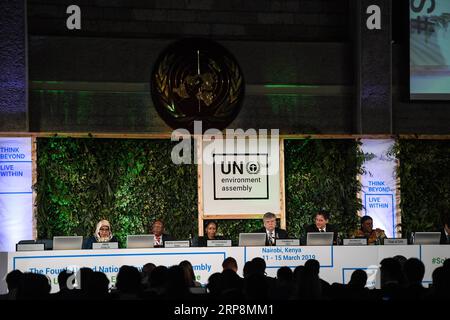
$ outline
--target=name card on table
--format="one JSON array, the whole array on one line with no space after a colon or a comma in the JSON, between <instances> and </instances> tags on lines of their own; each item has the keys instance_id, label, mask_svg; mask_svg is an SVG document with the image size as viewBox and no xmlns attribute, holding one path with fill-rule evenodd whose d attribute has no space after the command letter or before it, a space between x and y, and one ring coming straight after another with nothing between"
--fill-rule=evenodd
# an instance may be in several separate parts
<instances>
[{"instance_id":1,"label":"name card on table","mask_svg":"<svg viewBox=\"0 0 450 320\"><path fill-rule=\"evenodd\" d=\"M363 238L361 239L343 239L343 245L346 246L358 246L367 245L367 239Z\"/></svg>"},{"instance_id":2,"label":"name card on table","mask_svg":"<svg viewBox=\"0 0 450 320\"><path fill-rule=\"evenodd\" d=\"M383 245L407 245L407 239L384 239Z\"/></svg>"},{"instance_id":3,"label":"name card on table","mask_svg":"<svg viewBox=\"0 0 450 320\"><path fill-rule=\"evenodd\" d=\"M92 245L92 249L118 249L118 242L103 242L105 243L99 242L101 243L93 243Z\"/></svg>"},{"instance_id":4,"label":"name card on table","mask_svg":"<svg viewBox=\"0 0 450 320\"><path fill-rule=\"evenodd\" d=\"M164 247L167 248L183 248L190 247L190 241L188 240L183 240L181 241L165 241L164 243Z\"/></svg>"},{"instance_id":5,"label":"name card on table","mask_svg":"<svg viewBox=\"0 0 450 320\"><path fill-rule=\"evenodd\" d=\"M40 244L16 244L16 251L44 251L45 248L43 243L38 243Z\"/></svg>"},{"instance_id":6,"label":"name card on table","mask_svg":"<svg viewBox=\"0 0 450 320\"><path fill-rule=\"evenodd\" d=\"M298 239L276 239L276 246L300 246L300 240Z\"/></svg>"},{"instance_id":7,"label":"name card on table","mask_svg":"<svg viewBox=\"0 0 450 320\"><path fill-rule=\"evenodd\" d=\"M232 244L231 240L207 240L207 247L231 247L232 245Z\"/></svg>"}]
</instances>

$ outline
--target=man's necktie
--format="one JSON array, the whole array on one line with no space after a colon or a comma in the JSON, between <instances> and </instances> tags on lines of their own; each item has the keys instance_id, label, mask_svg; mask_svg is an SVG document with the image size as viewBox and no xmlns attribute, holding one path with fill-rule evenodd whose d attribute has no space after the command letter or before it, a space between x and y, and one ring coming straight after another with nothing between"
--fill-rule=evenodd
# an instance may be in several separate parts
<instances>
[{"instance_id":1,"label":"man's necktie","mask_svg":"<svg viewBox=\"0 0 450 320\"><path fill-rule=\"evenodd\" d=\"M322 229L320 229L320 232L326 232Z\"/></svg>"},{"instance_id":2,"label":"man's necktie","mask_svg":"<svg viewBox=\"0 0 450 320\"><path fill-rule=\"evenodd\" d=\"M274 245L274 243L273 232L269 232L269 243L270 245Z\"/></svg>"}]
</instances>

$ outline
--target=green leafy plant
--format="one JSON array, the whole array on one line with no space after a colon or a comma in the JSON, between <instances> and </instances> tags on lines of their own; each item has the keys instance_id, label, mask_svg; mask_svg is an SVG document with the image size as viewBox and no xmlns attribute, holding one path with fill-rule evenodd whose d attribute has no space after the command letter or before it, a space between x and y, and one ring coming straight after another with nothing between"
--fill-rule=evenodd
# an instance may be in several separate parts
<instances>
[{"instance_id":1,"label":"green leafy plant","mask_svg":"<svg viewBox=\"0 0 450 320\"><path fill-rule=\"evenodd\" d=\"M391 153L399 159L399 167L397 172L400 182L402 222L401 225L403 235L409 236L411 232L420 231L435 231L442 227L440 219L441 211L445 208L450 208L450 143L446 141L420 140L398 140L395 145Z\"/></svg>"},{"instance_id":2,"label":"green leafy plant","mask_svg":"<svg viewBox=\"0 0 450 320\"><path fill-rule=\"evenodd\" d=\"M287 225L291 236L304 237L304 225L313 223L313 217L318 210L325 210L331 213L330 223L335 224L340 232L341 237L345 237L356 228L358 220L357 211L362 208L361 201L356 196L361 187L356 175L363 172L364 155L359 151L358 142L352 140L286 140L285 151L287 218Z\"/></svg>"},{"instance_id":3,"label":"green leafy plant","mask_svg":"<svg viewBox=\"0 0 450 320\"><path fill-rule=\"evenodd\" d=\"M37 191L37 215L38 237L43 238L50 238L56 235L79 235L88 236L93 233L96 223L101 219L107 219L112 223L114 233L123 246L127 234L148 233L151 222L160 217L167 225L168 231L178 238L186 238L195 233L197 214L197 169L195 165L175 166L171 161L170 153L174 143L166 140L120 140L98 139L73 139L53 138L51 139L38 139L38 179L35 187Z\"/></svg>"}]
</instances>

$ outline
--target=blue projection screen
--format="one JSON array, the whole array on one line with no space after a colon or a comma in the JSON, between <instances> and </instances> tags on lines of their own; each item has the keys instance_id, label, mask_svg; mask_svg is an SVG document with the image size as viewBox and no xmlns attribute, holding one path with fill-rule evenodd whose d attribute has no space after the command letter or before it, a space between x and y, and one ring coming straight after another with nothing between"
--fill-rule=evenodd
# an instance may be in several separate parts
<instances>
[{"instance_id":1,"label":"blue projection screen","mask_svg":"<svg viewBox=\"0 0 450 320\"><path fill-rule=\"evenodd\" d=\"M450 0L410 0L410 98L422 100L450 100Z\"/></svg>"}]
</instances>

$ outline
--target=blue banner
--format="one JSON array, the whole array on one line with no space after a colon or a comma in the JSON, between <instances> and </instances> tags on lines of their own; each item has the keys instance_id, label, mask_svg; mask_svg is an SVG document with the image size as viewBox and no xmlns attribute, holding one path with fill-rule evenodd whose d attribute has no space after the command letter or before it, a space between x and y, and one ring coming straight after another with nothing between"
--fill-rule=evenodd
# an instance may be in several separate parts
<instances>
[{"instance_id":1,"label":"blue banner","mask_svg":"<svg viewBox=\"0 0 450 320\"><path fill-rule=\"evenodd\" d=\"M396 213L396 159L388 154L389 150L393 147L395 141L390 139L380 140L362 139L362 149L367 159L364 165L366 172L361 178L362 188L362 193L361 195L363 207L363 215L368 215L373 218L374 228L379 228L384 230L387 237L392 238L396 237L397 214Z\"/></svg>"},{"instance_id":2,"label":"blue banner","mask_svg":"<svg viewBox=\"0 0 450 320\"><path fill-rule=\"evenodd\" d=\"M32 239L32 171L31 148L31 138L0 138L0 251L15 251L15 245L19 240L26 239Z\"/></svg>"}]
</instances>

